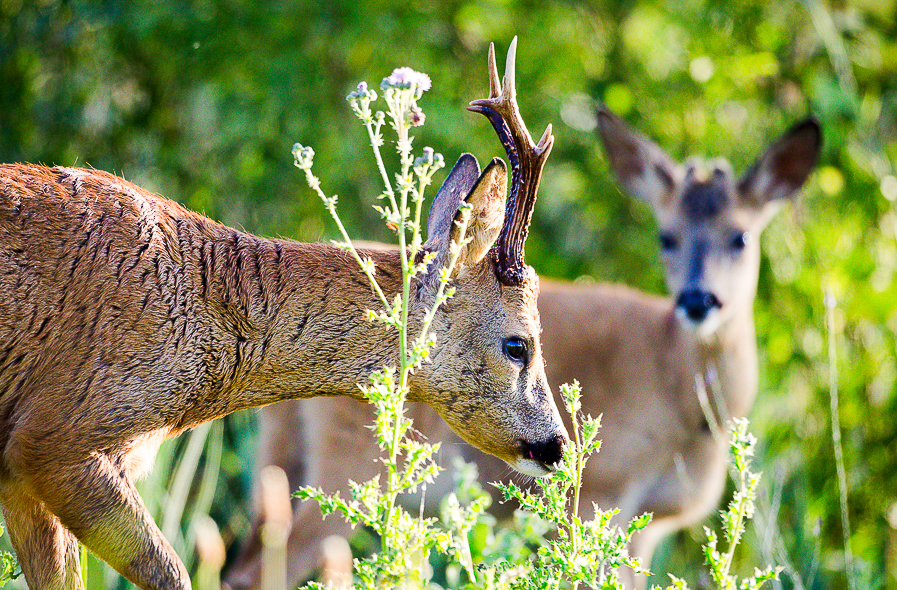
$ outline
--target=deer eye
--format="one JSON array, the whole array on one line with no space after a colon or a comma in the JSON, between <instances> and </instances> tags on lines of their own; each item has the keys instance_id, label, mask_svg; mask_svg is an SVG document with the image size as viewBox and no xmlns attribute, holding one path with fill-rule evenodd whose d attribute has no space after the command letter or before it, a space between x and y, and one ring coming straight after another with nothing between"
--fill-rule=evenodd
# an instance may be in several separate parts
<instances>
[{"instance_id":1,"label":"deer eye","mask_svg":"<svg viewBox=\"0 0 897 590\"><path fill-rule=\"evenodd\" d=\"M734 250L740 251L744 249L750 240L750 233L746 232L740 232L733 237L731 243L731 248Z\"/></svg>"},{"instance_id":2,"label":"deer eye","mask_svg":"<svg viewBox=\"0 0 897 590\"><path fill-rule=\"evenodd\" d=\"M528 354L528 350L526 342L522 339L518 337L513 337L506 339L503 346L504 352L510 359L521 362L526 363Z\"/></svg>"},{"instance_id":3,"label":"deer eye","mask_svg":"<svg viewBox=\"0 0 897 590\"><path fill-rule=\"evenodd\" d=\"M660 233L659 238L660 246L664 252L669 252L674 250L678 247L678 243L675 237L668 233Z\"/></svg>"}]
</instances>

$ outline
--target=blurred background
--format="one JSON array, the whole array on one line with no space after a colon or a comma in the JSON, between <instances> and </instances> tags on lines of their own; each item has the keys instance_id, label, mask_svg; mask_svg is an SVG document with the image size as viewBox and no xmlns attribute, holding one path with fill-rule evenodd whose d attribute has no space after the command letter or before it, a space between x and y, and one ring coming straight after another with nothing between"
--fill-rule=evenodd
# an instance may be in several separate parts
<instances>
[{"instance_id":1,"label":"blurred background","mask_svg":"<svg viewBox=\"0 0 897 590\"><path fill-rule=\"evenodd\" d=\"M552 122L557 141L546 171L527 248L527 261L546 277L623 282L655 293L665 292L654 224L649 209L618 192L595 134L594 105L602 101L678 159L694 154L727 157L741 171L790 124L812 112L825 128L822 161L799 202L778 217L763 236L764 255L756 313L762 388L750 419L760 441L756 469L764 471L762 509L774 526L751 534L741 555L745 572L772 559L788 567L782 587L847 588L848 582L831 425L829 351L824 296L830 290L837 304L833 329L853 564L850 578L856 588L897 588L897 279L897 177L897 1L873 0L747 2L711 0L606 1L460 0L398 3L381 0L310 2L1 0L0 5L0 160L90 166L113 172L224 223L264 235L312 241L335 237L335 229L289 156L294 141L313 146L325 192L340 194L340 213L355 238L391 238L371 206L380 190L364 132L344 101L361 79L376 87L395 67L408 66L431 75L433 87L420 102L428 117L414 145L434 147L450 164L465 150L484 160L503 153L485 119L463 109L470 100L487 95L486 54L490 40L502 56L514 34L519 36L517 83L522 113L535 136ZM182 556L192 559L190 523L196 514L211 514L231 549L248 528L247 503L255 433L253 413L246 411L165 444L152 476L143 484L144 497ZM673 571L700 589L703 583L700 527L672 536L655 555L654 571ZM94 558L87 573L92 588L119 584Z\"/></svg>"}]
</instances>

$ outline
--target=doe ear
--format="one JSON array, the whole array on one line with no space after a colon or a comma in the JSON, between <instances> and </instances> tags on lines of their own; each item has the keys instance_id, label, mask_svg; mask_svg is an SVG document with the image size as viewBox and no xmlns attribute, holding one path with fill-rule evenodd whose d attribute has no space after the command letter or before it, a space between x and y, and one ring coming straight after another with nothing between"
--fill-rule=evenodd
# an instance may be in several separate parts
<instances>
[{"instance_id":1,"label":"doe ear","mask_svg":"<svg viewBox=\"0 0 897 590\"><path fill-rule=\"evenodd\" d=\"M434 199L428 219L428 240L424 246L425 250L436 253L436 257L429 267L427 280L437 279L441 270L449 260L451 243L465 239L469 239L460 254L456 268L461 265L472 265L481 261L497 237L503 223L507 178L506 166L500 158L494 158L487 168L480 174L478 161L470 154L465 154L460 157ZM462 202L471 207L465 235L461 236Z\"/></svg>"},{"instance_id":2,"label":"doe ear","mask_svg":"<svg viewBox=\"0 0 897 590\"><path fill-rule=\"evenodd\" d=\"M743 201L757 208L763 208L769 203L791 198L799 191L817 162L822 142L820 124L813 118L807 118L793 126L768 148L738 182L738 191Z\"/></svg>"},{"instance_id":3,"label":"doe ear","mask_svg":"<svg viewBox=\"0 0 897 590\"><path fill-rule=\"evenodd\" d=\"M652 205L663 205L673 194L676 182L677 164L663 150L643 135L630 129L621 119L603 106L597 109L598 127L611 167L623 188L631 195Z\"/></svg>"}]
</instances>

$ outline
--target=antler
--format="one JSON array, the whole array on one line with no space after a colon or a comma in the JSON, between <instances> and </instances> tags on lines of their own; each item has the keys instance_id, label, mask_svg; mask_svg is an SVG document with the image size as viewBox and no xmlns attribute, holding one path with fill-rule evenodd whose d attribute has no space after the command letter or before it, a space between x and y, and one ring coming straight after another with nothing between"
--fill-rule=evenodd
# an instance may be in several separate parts
<instances>
[{"instance_id":1,"label":"antler","mask_svg":"<svg viewBox=\"0 0 897 590\"><path fill-rule=\"evenodd\" d=\"M500 86L496 64L494 46L490 43L488 62L490 82L490 98L471 101L468 110L484 114L490 121L495 129L511 163L512 172L511 187L507 202L504 223L496 243L496 250L498 258L497 271L500 280L507 285L519 285L524 279L524 244L526 239L543 167L553 145L552 125L548 125L538 144L534 143L520 114L516 99L515 78L515 64L517 41L516 35L509 46L504 77Z\"/></svg>"}]
</instances>

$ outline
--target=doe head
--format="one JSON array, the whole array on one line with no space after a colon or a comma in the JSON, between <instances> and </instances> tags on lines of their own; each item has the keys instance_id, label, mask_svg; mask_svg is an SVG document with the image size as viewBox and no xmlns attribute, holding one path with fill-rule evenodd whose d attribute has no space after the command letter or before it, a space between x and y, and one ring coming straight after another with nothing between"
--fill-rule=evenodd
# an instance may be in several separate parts
<instances>
[{"instance_id":1,"label":"doe head","mask_svg":"<svg viewBox=\"0 0 897 590\"><path fill-rule=\"evenodd\" d=\"M547 382L541 350L539 317L537 308L538 278L532 268L523 263L523 248L542 169L553 139L549 128L538 145L534 145L517 111L513 80L515 40L509 52L504 93L498 87L494 48L490 48L490 78L493 82L491 98L473 102L475 110L486 113L495 127L512 163L510 195L506 199L507 171L504 162L496 157L481 174L476 158L466 153L458 161L435 198L428 219L428 240L423 248L436 256L417 286L417 296L422 310L428 308L436 295L440 272L450 255L451 242L464 244L452 277L455 294L434 316L433 327L439 341L430 358L413 376L411 398L431 404L461 437L483 450L495 455L526 475L541 476L549 473L560 459L567 435ZM465 229L460 225L462 203L469 207L469 221Z\"/></svg>"},{"instance_id":2,"label":"doe head","mask_svg":"<svg viewBox=\"0 0 897 590\"><path fill-rule=\"evenodd\" d=\"M659 239L664 261L668 287L676 303L677 315L684 325L704 337L709 336L733 317L751 306L756 295L760 258L759 235L783 203L794 198L816 164L821 146L820 126L812 117L797 123L769 147L743 175L736 177L725 159L707 161L691 158L683 165L674 161L659 147L643 135L630 129L622 120L602 107L598 112L599 130L612 168L623 188L633 196L651 205L659 227Z\"/></svg>"}]
</instances>

